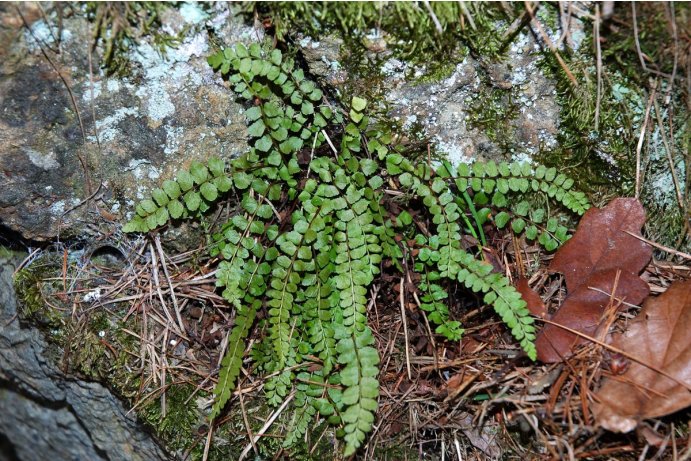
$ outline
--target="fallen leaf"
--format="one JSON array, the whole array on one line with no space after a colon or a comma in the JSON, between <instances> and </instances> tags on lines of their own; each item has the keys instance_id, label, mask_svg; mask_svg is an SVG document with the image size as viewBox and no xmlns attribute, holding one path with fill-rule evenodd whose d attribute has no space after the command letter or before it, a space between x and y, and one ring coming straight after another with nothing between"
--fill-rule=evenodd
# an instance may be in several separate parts
<instances>
[{"instance_id":1,"label":"fallen leaf","mask_svg":"<svg viewBox=\"0 0 691 461\"><path fill-rule=\"evenodd\" d=\"M674 378L670 378L634 360L626 372L615 379L605 379L601 388L595 397L598 402L593 407L593 413L598 424L609 431L630 432L644 419L661 417L691 406L691 328L691 281L674 283L663 295L648 300L635 320L631 322L627 331L613 338L613 346Z\"/></svg>"},{"instance_id":2,"label":"fallen leaf","mask_svg":"<svg viewBox=\"0 0 691 461\"><path fill-rule=\"evenodd\" d=\"M638 200L630 198L617 198L610 202L604 209L589 209L580 222L575 234L556 254L550 266L550 270L564 273L568 294L562 305L550 320L555 323L591 336L595 334L603 319L603 313L614 297L631 304L639 304L649 293L649 286L638 276L651 259L652 247L627 233L639 234L645 220L645 211ZM559 362L570 356L576 346L587 340L556 325L546 324L539 333L536 340L538 359L548 363Z\"/></svg>"},{"instance_id":3,"label":"fallen leaf","mask_svg":"<svg viewBox=\"0 0 691 461\"><path fill-rule=\"evenodd\" d=\"M474 416L466 413L458 423L457 423L471 444L485 453L487 459L501 459L502 452L497 441L497 432L496 428L489 424L485 424L480 427L474 423Z\"/></svg>"},{"instance_id":4,"label":"fallen leaf","mask_svg":"<svg viewBox=\"0 0 691 461\"><path fill-rule=\"evenodd\" d=\"M521 276L516 283L516 289L521 295L523 299L527 303L527 307L531 314L540 318L547 318L547 310L545 304L539 294L532 289L529 284L527 279Z\"/></svg>"}]
</instances>

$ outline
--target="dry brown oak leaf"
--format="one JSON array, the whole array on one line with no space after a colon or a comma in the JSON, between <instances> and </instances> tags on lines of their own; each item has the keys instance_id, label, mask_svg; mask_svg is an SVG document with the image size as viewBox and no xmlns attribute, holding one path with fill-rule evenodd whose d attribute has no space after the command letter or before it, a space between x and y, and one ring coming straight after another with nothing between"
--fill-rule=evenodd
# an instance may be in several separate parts
<instances>
[{"instance_id":1,"label":"dry brown oak leaf","mask_svg":"<svg viewBox=\"0 0 691 461\"><path fill-rule=\"evenodd\" d=\"M538 293L531 288L527 278L521 277L516 281L515 286L516 290L520 293L522 297L527 304L527 307L531 314L540 318L547 318L547 309L545 304Z\"/></svg>"},{"instance_id":2,"label":"dry brown oak leaf","mask_svg":"<svg viewBox=\"0 0 691 461\"><path fill-rule=\"evenodd\" d=\"M649 286L638 276L651 259L652 247L627 233L639 234L645 220L645 211L638 200L631 198L616 198L602 209L590 208L582 218L573 237L558 250L550 266L549 270L564 273L568 295L556 313L551 317L550 321L592 337L596 335L605 311L612 301L612 294L616 282L615 305L621 301L632 304L639 304L649 293ZM537 356L539 360L548 363L560 362L571 355L575 347L588 340L556 325L546 324L538 334L536 340Z\"/></svg>"},{"instance_id":3,"label":"dry brown oak leaf","mask_svg":"<svg viewBox=\"0 0 691 461\"><path fill-rule=\"evenodd\" d=\"M675 283L661 296L647 300L641 312L629 325L627 331L615 337L612 345L617 348L674 378L668 377L642 364L632 361L627 372L615 378L605 379L600 390L595 397L598 402L592 408L597 423L606 429L618 432L627 432L634 429L642 419L661 417L691 406L691 327L691 281Z\"/></svg>"}]
</instances>

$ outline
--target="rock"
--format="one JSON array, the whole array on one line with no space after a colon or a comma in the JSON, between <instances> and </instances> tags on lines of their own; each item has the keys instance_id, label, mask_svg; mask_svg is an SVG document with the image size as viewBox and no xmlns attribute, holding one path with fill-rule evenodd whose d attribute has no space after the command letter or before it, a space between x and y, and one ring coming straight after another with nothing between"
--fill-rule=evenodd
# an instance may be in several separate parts
<instances>
[{"instance_id":1,"label":"rock","mask_svg":"<svg viewBox=\"0 0 691 461\"><path fill-rule=\"evenodd\" d=\"M14 263L6 256L0 256L0 357L0 460L41 461L48 459L55 461L70 460L152 460L168 460L173 458L165 452L110 391L98 383L82 381L62 373L51 358L48 347L39 330L21 327L16 315L16 302L12 281Z\"/></svg>"},{"instance_id":2,"label":"rock","mask_svg":"<svg viewBox=\"0 0 691 461\"><path fill-rule=\"evenodd\" d=\"M479 61L469 54L456 64L450 75L436 82L420 83L415 81L417 76L425 74L425 64L416 65L391 57L370 63L380 63L373 76L361 78L372 82L349 80L354 89L378 85L389 109L389 115L410 131L419 131L432 142L437 151L446 155L452 163L469 162L476 159L515 160L529 160L542 149L556 146L559 127L559 109L554 82L543 74L537 65L542 58L541 49L527 30L518 35L508 50L508 58L503 61ZM343 85L346 79L340 78L334 69L339 69L347 51L341 40L330 36L317 40L307 37L298 41L310 69L320 79L334 85ZM449 50L449 56L455 55Z\"/></svg>"},{"instance_id":3,"label":"rock","mask_svg":"<svg viewBox=\"0 0 691 461\"><path fill-rule=\"evenodd\" d=\"M32 5L18 4L29 27L24 27L14 8L0 13L0 35L3 60L0 64L0 222L29 239L42 240L83 234L88 223L124 221L134 204L162 180L196 159L203 160L214 155L227 158L240 154L246 149L244 120L241 107L234 101L234 97L205 61L211 51L209 29L224 43L257 40L257 33L233 17L232 6L217 4L209 14L190 4L177 10L170 7L162 17L162 29L174 34L186 27L188 31L177 48L168 50L164 57L152 46L152 39L139 40L130 54L132 72L129 77L106 77L95 62L90 73L88 56L89 28L83 13L63 18L60 45L54 41L58 34L55 8L47 11L50 27Z\"/></svg>"}]
</instances>

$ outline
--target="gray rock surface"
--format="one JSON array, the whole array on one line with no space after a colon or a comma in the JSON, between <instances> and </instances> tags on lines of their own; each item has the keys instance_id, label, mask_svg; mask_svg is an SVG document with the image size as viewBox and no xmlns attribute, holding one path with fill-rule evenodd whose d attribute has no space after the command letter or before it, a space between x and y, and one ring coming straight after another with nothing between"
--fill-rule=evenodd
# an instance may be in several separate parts
<instances>
[{"instance_id":1,"label":"gray rock surface","mask_svg":"<svg viewBox=\"0 0 691 461\"><path fill-rule=\"evenodd\" d=\"M484 159L529 161L542 149L549 149L557 144L560 113L554 81L546 76L538 66L543 56L543 48L527 29L518 35L508 47L506 60L483 62L468 54L459 62L454 62L455 67L447 77L434 82L417 82L419 76L426 75L426 64L413 64L391 57L390 51L383 50L377 58L371 53L374 75L369 76L372 85L377 85L388 105L390 118L400 122L405 130L421 132L439 153L445 154L452 164ZM338 87L346 83L349 72L340 62L347 51L344 41L332 36L316 40L306 36L297 42L312 73L328 84ZM367 86L362 82L355 82L354 86Z\"/></svg>"},{"instance_id":2,"label":"gray rock surface","mask_svg":"<svg viewBox=\"0 0 691 461\"><path fill-rule=\"evenodd\" d=\"M87 461L110 460L163 460L172 459L154 440L110 391L98 383L81 381L62 373L48 354L47 345L38 329L22 328L16 316L16 301L11 277L16 263L4 256L0 257L0 461L51 461L74 460Z\"/></svg>"},{"instance_id":3,"label":"gray rock surface","mask_svg":"<svg viewBox=\"0 0 691 461\"><path fill-rule=\"evenodd\" d=\"M88 23L82 14L65 16L60 32L57 27L56 7L47 9L45 19L32 4L17 4L23 14L24 22L13 7L0 7L0 223L30 239L43 240L82 234L88 223L125 219L136 202L161 181L196 159L202 160L215 155L226 159L246 150L244 118L241 107L234 102L234 97L205 61L212 50L209 29L225 43L257 40L258 34L232 15L228 4L216 4L211 11L202 11L198 5L185 4L178 10L170 7L162 17L162 29L173 34L185 30L183 41L163 57L154 47L150 36L138 41L129 54L133 72L127 78L107 77L98 66L98 53L93 53L90 71L87 44L91 42Z\"/></svg>"}]
</instances>

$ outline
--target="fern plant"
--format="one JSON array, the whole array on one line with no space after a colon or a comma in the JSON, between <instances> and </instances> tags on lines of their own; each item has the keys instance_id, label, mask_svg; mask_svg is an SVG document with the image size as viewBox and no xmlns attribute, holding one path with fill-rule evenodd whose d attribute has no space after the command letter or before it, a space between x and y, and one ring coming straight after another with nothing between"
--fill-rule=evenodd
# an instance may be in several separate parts
<instances>
[{"instance_id":1,"label":"fern plant","mask_svg":"<svg viewBox=\"0 0 691 461\"><path fill-rule=\"evenodd\" d=\"M447 304L448 290L456 282L484 295L484 301L492 305L531 359L535 359L534 328L524 302L505 276L494 272L491 265L460 245L464 234L483 235L483 227L494 210L494 224L501 229L506 226L551 250L568 238L566 228L524 198L541 194L580 215L589 206L583 193L571 191L572 181L552 169L516 164L478 162L453 168L446 163L436 168L414 163L390 149L390 136L366 116L367 101L354 97L344 110L332 108L317 85L277 49L266 53L257 43L247 47L239 43L208 58L211 66L225 76L238 96L249 103L245 112L251 146L246 154L226 164L215 157L205 165L196 161L136 206L136 215L123 227L126 232L149 232L174 219L197 218L223 197L232 197L237 204L231 218L212 237L210 255L219 259L216 282L222 295L235 310L235 320L214 392L215 401L209 417L216 418L229 400L245 358L248 335L256 325L264 330L263 341L252 350L256 371L267 376L264 389L269 404L278 405L294 390L291 428L284 441L286 448L299 441L317 415L339 427L345 443L343 454L348 457L362 445L374 422L379 392L379 357L367 318L368 291L386 259L400 269L403 257L410 258L395 233L414 233L415 223L407 211L391 218L387 188L395 187L409 200L420 200L434 225L434 232L418 233L414 239L419 250L410 267L420 274L421 307L443 337L458 341L463 331L459 322L452 319ZM267 317L257 322L256 313L264 308Z\"/></svg>"}]
</instances>

